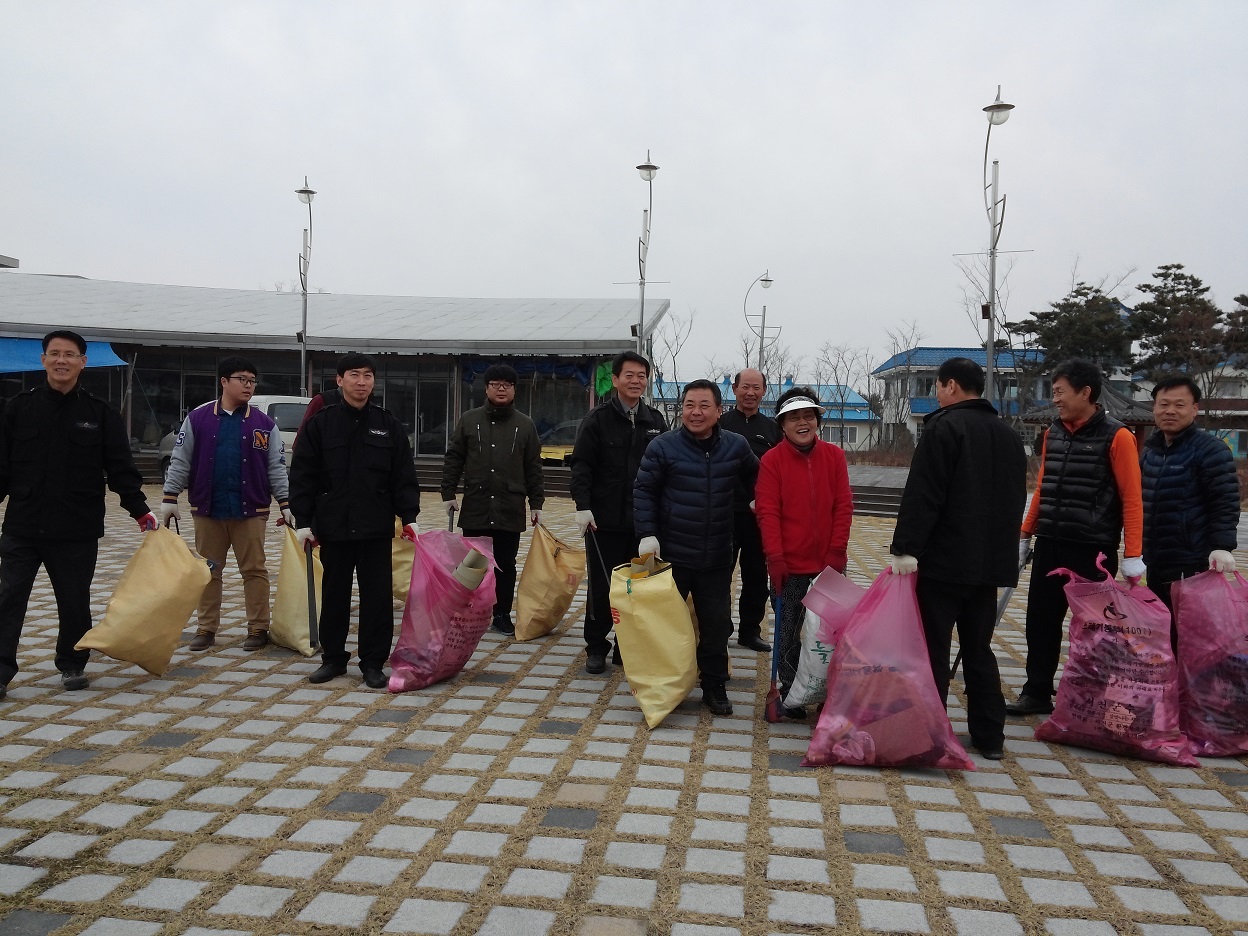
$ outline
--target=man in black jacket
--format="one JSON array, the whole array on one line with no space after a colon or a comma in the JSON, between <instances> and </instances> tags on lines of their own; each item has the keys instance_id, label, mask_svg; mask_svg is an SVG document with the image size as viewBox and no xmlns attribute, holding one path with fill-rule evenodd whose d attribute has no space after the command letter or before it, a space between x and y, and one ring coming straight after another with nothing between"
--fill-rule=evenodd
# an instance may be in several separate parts
<instances>
[{"instance_id":1,"label":"man in black jacket","mask_svg":"<svg viewBox=\"0 0 1248 936\"><path fill-rule=\"evenodd\" d=\"M738 483L753 489L760 464L743 438L718 426L722 398L717 384L701 378L686 385L682 395L682 428L659 437L646 450L634 484L634 519L639 555L652 554L671 563L674 581L682 597L692 596L699 627L697 653L703 702L715 716L733 714L725 687L728 676L727 642L732 630L730 603L732 569L733 497Z\"/></svg>"},{"instance_id":2,"label":"man in black jacket","mask_svg":"<svg viewBox=\"0 0 1248 936\"><path fill-rule=\"evenodd\" d=\"M991 640L996 622L997 587L1016 587L1019 575L1016 541L1026 499L1026 456L1021 440L982 396L985 382L983 368L965 357L946 360L938 369L936 395L941 408L925 417L924 430L912 460L891 547L894 574L919 574L916 589L933 675L942 698L947 700L952 632L956 623L963 657L969 728L972 743L986 759L1003 757L1005 703Z\"/></svg>"},{"instance_id":3,"label":"man in black jacket","mask_svg":"<svg viewBox=\"0 0 1248 936\"><path fill-rule=\"evenodd\" d=\"M1148 439L1141 454L1142 492L1144 511L1143 557L1148 570L1148 587L1171 608L1171 586L1175 581L1211 568L1223 573L1234 572L1240 493L1234 457L1226 443L1194 425L1202 392L1190 377L1176 376L1160 380L1153 389L1154 420L1159 430ZM1172 636L1177 647L1177 630Z\"/></svg>"},{"instance_id":4,"label":"man in black jacket","mask_svg":"<svg viewBox=\"0 0 1248 936\"><path fill-rule=\"evenodd\" d=\"M122 505L144 531L158 526L145 500L121 419L106 403L79 387L79 378L86 365L86 341L77 333L61 329L44 336L42 360L48 382L9 401L0 420L0 497L9 496L0 539L0 698L18 669L16 654L32 587L40 566L45 566L56 598L59 618L55 663L66 690L81 690L90 685L84 671L90 652L73 648L91 626L90 591L100 538L104 535L105 484L119 495Z\"/></svg>"},{"instance_id":5,"label":"man in black jacket","mask_svg":"<svg viewBox=\"0 0 1248 936\"><path fill-rule=\"evenodd\" d=\"M290 470L290 508L296 520L299 545L320 543L323 574L320 625L323 664L308 677L311 683L322 683L344 674L350 656L344 647L349 628L352 576L358 580L360 609L358 649L362 678L369 688L384 688L388 681L382 668L390 653L394 630L391 546L396 515L402 519L404 539L415 540L420 493L407 432L397 418L370 400L375 382L375 363L369 355L353 353L342 356L337 365L337 381L343 402L326 406L305 425Z\"/></svg>"},{"instance_id":6,"label":"man in black jacket","mask_svg":"<svg viewBox=\"0 0 1248 936\"><path fill-rule=\"evenodd\" d=\"M624 351L611 362L614 394L593 408L579 425L571 459L571 494L576 507L575 520L586 541L589 593L584 629L586 648L586 670L593 675L604 672L611 645L607 638L612 626L609 589L611 569L632 559L637 540L633 519L633 487L642 456L651 441L667 430L663 414L643 401L650 373L648 359L633 351Z\"/></svg>"}]
</instances>

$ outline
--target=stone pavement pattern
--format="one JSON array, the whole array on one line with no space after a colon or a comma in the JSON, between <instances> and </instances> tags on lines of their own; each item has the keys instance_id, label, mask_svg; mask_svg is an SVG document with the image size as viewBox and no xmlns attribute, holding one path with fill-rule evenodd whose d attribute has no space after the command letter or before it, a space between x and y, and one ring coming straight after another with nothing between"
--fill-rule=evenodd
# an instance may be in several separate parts
<instances>
[{"instance_id":1,"label":"stone pavement pattern","mask_svg":"<svg viewBox=\"0 0 1248 936\"><path fill-rule=\"evenodd\" d=\"M36 588L21 649L21 671L0 706L0 933L126 936L347 932L711 936L845 932L1177 936L1248 932L1248 766L1237 760L1206 760L1199 769L1179 769L1032 741L1033 722L1007 726L1007 759L969 772L799 768L811 727L762 722L769 661L733 645L732 718L712 720L694 694L659 729L647 731L619 668L594 678L583 671L582 594L558 634L527 644L487 634L464 673L451 682L399 696L364 689L356 671L319 687L304 680L317 663L278 648L245 654L241 587L231 565L219 645L205 654L180 649L164 679L95 655L89 691L62 693L53 664L56 610L45 578ZM99 569L97 615L138 538L128 517L111 508ZM858 518L850 551L850 573L863 582L883 567L893 522ZM1013 692L1023 682L1022 604L1017 596L996 638L1005 681ZM569 501L548 503L547 520L557 534L574 534ZM964 733L961 683L950 716ZM424 525L442 515L429 496ZM270 556L277 557L280 529L272 530Z\"/></svg>"}]
</instances>

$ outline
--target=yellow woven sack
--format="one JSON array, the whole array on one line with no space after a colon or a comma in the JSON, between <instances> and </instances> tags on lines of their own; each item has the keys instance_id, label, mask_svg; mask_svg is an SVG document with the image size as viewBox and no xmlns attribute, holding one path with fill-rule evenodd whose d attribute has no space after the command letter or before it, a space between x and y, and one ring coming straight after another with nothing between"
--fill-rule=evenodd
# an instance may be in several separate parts
<instances>
[{"instance_id":1,"label":"yellow woven sack","mask_svg":"<svg viewBox=\"0 0 1248 936\"><path fill-rule=\"evenodd\" d=\"M410 541L402 538L402 522L396 518L395 527L395 537L392 541L392 595L399 603L405 603L411 582L415 549L414 544Z\"/></svg>"},{"instance_id":2,"label":"yellow woven sack","mask_svg":"<svg viewBox=\"0 0 1248 936\"><path fill-rule=\"evenodd\" d=\"M310 642L308 604L307 569L305 555L298 542L294 530L286 526L275 598L271 613L269 636L272 643L292 649L304 656L311 656L315 651ZM312 551L313 569L318 615L321 607L321 590L322 570L318 547Z\"/></svg>"},{"instance_id":3,"label":"yellow woven sack","mask_svg":"<svg viewBox=\"0 0 1248 936\"><path fill-rule=\"evenodd\" d=\"M626 676L649 727L654 728L687 697L697 680L696 639L688 608L676 587L669 564L658 563L649 574L630 574L631 566L622 564L612 572L610 597L613 621Z\"/></svg>"},{"instance_id":4,"label":"yellow woven sack","mask_svg":"<svg viewBox=\"0 0 1248 936\"><path fill-rule=\"evenodd\" d=\"M584 549L570 546L556 537L542 524L534 528L528 554L519 579L516 603L517 614L515 639L522 641L532 640L546 635L557 627L567 612L585 574L586 568L586 553Z\"/></svg>"},{"instance_id":5,"label":"yellow woven sack","mask_svg":"<svg viewBox=\"0 0 1248 936\"><path fill-rule=\"evenodd\" d=\"M100 624L88 631L74 649L94 649L116 659L136 664L155 676L163 675L179 642L182 630L197 606L211 576L207 562L192 551L181 537L168 528L160 527L143 535L141 544L121 574Z\"/></svg>"}]
</instances>

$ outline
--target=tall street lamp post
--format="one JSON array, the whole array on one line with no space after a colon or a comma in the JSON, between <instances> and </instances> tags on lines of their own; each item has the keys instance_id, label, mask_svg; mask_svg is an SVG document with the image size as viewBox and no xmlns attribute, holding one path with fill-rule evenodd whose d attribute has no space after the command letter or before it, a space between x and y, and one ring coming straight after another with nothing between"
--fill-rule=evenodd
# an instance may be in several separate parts
<instances>
[{"instance_id":1,"label":"tall street lamp post","mask_svg":"<svg viewBox=\"0 0 1248 936\"><path fill-rule=\"evenodd\" d=\"M752 317L748 310L748 297L754 284L761 284L764 289L768 289L774 282L766 270L762 275L756 278L747 289L743 303L743 313L747 323L752 332L759 340L758 369L763 372L764 366L764 353L767 346L774 343L778 338L782 328L774 327L770 342L767 338L766 313L766 305L762 307L761 315ZM756 318L759 320L757 324L752 320Z\"/></svg>"},{"instance_id":2,"label":"tall street lamp post","mask_svg":"<svg viewBox=\"0 0 1248 936\"><path fill-rule=\"evenodd\" d=\"M997 247L1003 227L1006 197L999 194L999 161L992 161L991 182L988 178L988 154L992 127L1005 123L1015 105L1002 102L1000 85L994 103L983 108L989 123L985 145L983 174L985 207L990 227L990 235L988 255L989 271L988 293L985 313L988 323L986 345L985 385L986 397L991 403L994 399L994 368L996 301L996 271Z\"/></svg>"},{"instance_id":3,"label":"tall street lamp post","mask_svg":"<svg viewBox=\"0 0 1248 936\"><path fill-rule=\"evenodd\" d=\"M302 295L302 307L301 328L299 333L300 353L300 396L308 396L307 332L308 271L310 264L310 254L312 239L312 202L316 192L309 187L306 175L304 186L296 191L300 201L308 206L308 227L303 230L302 248L299 258L299 273Z\"/></svg>"},{"instance_id":4,"label":"tall street lamp post","mask_svg":"<svg viewBox=\"0 0 1248 936\"><path fill-rule=\"evenodd\" d=\"M636 349L639 354L645 354L645 271L648 249L653 198L652 191L652 182L659 168L652 163L649 150L645 162L636 167L642 180L646 182L648 190L648 208L643 211L642 228L638 248L639 276L639 315L636 336Z\"/></svg>"}]
</instances>

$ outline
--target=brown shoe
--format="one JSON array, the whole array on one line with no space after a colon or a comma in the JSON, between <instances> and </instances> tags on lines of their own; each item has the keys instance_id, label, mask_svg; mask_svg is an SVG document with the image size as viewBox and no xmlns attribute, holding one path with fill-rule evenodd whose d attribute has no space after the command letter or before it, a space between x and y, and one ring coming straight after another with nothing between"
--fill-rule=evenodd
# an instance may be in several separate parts
<instances>
[{"instance_id":1,"label":"brown shoe","mask_svg":"<svg viewBox=\"0 0 1248 936\"><path fill-rule=\"evenodd\" d=\"M249 634L242 644L242 649L246 651L256 651L261 649L267 645L269 641L267 630L255 633Z\"/></svg>"},{"instance_id":2,"label":"brown shoe","mask_svg":"<svg viewBox=\"0 0 1248 936\"><path fill-rule=\"evenodd\" d=\"M193 637L189 644L189 649L193 651L203 651L214 645L216 636L212 633L199 632Z\"/></svg>"}]
</instances>

